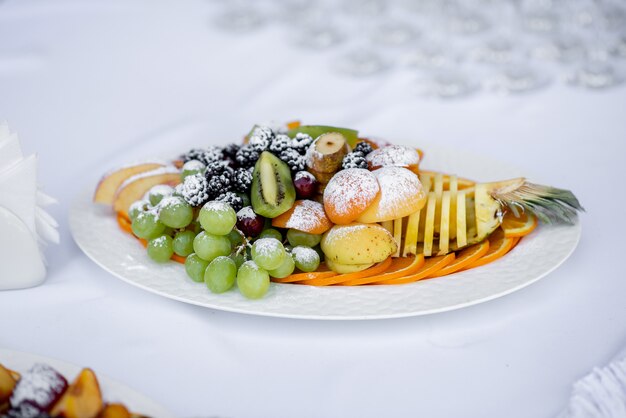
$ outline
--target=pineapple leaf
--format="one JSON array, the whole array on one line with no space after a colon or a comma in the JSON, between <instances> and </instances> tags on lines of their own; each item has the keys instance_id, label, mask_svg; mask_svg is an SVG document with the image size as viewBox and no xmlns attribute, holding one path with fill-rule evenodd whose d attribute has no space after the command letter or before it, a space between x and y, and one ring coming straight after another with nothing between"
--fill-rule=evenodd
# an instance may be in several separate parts
<instances>
[{"instance_id":1,"label":"pineapple leaf","mask_svg":"<svg viewBox=\"0 0 626 418\"><path fill-rule=\"evenodd\" d=\"M543 223L562 223L571 224L575 223L578 211L584 211L578 200L571 191L542 185L535 184L524 181L512 188L508 187L497 189L492 192L492 197L497 200L500 204L511 210L515 216L519 216L519 209L523 212L527 210L536 215Z\"/></svg>"}]
</instances>

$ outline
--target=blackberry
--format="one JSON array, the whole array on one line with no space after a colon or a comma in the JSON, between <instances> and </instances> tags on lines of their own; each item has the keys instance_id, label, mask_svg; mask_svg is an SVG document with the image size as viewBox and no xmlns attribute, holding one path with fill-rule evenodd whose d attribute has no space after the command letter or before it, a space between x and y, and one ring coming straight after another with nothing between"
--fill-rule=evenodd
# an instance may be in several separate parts
<instances>
[{"instance_id":1,"label":"blackberry","mask_svg":"<svg viewBox=\"0 0 626 418\"><path fill-rule=\"evenodd\" d=\"M313 139L310 135L303 133L297 133L293 139L291 145L292 148L296 150L303 155L305 154L309 146L313 143Z\"/></svg>"},{"instance_id":2,"label":"blackberry","mask_svg":"<svg viewBox=\"0 0 626 418\"><path fill-rule=\"evenodd\" d=\"M236 161L239 165L239 166L244 168L253 167L257 160L259 159L260 153L255 150L249 145L243 145L237 152L236 157Z\"/></svg>"},{"instance_id":3,"label":"blackberry","mask_svg":"<svg viewBox=\"0 0 626 418\"><path fill-rule=\"evenodd\" d=\"M253 177L251 172L247 169L243 168L238 168L240 169L236 169L233 178L234 182L233 187L236 191L243 193L247 193L250 189L252 182Z\"/></svg>"},{"instance_id":4,"label":"blackberry","mask_svg":"<svg viewBox=\"0 0 626 418\"><path fill-rule=\"evenodd\" d=\"M228 191L218 196L215 200L227 203L237 212L244 207L244 202L242 198L235 193Z\"/></svg>"},{"instance_id":5,"label":"blackberry","mask_svg":"<svg viewBox=\"0 0 626 418\"><path fill-rule=\"evenodd\" d=\"M227 178L223 176L215 176L208 179L207 190L210 199L214 199L218 196L227 192L231 191L232 187L231 181Z\"/></svg>"},{"instance_id":6,"label":"blackberry","mask_svg":"<svg viewBox=\"0 0 626 418\"><path fill-rule=\"evenodd\" d=\"M216 161L211 163L207 165L204 173L206 178L209 179L213 177L220 176L224 176L228 178L231 182L235 171L231 168L228 160L222 160L220 161Z\"/></svg>"},{"instance_id":7,"label":"blackberry","mask_svg":"<svg viewBox=\"0 0 626 418\"><path fill-rule=\"evenodd\" d=\"M280 155L280 153L291 146L292 142L291 138L286 135L280 134L275 136L269 147L269 151L270 151L276 155Z\"/></svg>"},{"instance_id":8,"label":"blackberry","mask_svg":"<svg viewBox=\"0 0 626 418\"><path fill-rule=\"evenodd\" d=\"M195 148L190 150L186 153L181 155L180 157L184 163L185 163L192 160L196 160L201 161L203 155L206 150L197 148Z\"/></svg>"},{"instance_id":9,"label":"blackberry","mask_svg":"<svg viewBox=\"0 0 626 418\"><path fill-rule=\"evenodd\" d=\"M240 145L239 145L233 143L226 145L223 149L223 154L228 157L232 160L235 161L237 152L240 148Z\"/></svg>"},{"instance_id":10,"label":"blackberry","mask_svg":"<svg viewBox=\"0 0 626 418\"><path fill-rule=\"evenodd\" d=\"M201 206L209 200L209 183L205 177L201 174L195 174L185 177L181 187L180 192L184 200L192 206L196 207Z\"/></svg>"},{"instance_id":11,"label":"blackberry","mask_svg":"<svg viewBox=\"0 0 626 418\"><path fill-rule=\"evenodd\" d=\"M207 165L208 165L214 162L221 161L224 159L224 154L221 148L216 146L209 146L201 156L200 161Z\"/></svg>"},{"instance_id":12,"label":"blackberry","mask_svg":"<svg viewBox=\"0 0 626 418\"><path fill-rule=\"evenodd\" d=\"M363 153L358 151L354 151L349 153L343 158L342 163L342 169L355 168L362 168L367 169L368 165Z\"/></svg>"},{"instance_id":13,"label":"blackberry","mask_svg":"<svg viewBox=\"0 0 626 418\"><path fill-rule=\"evenodd\" d=\"M373 150L372 146L368 143L364 141L360 141L362 142L357 143L353 151L357 152L361 152L364 156L366 156L373 151Z\"/></svg>"},{"instance_id":14,"label":"blackberry","mask_svg":"<svg viewBox=\"0 0 626 418\"><path fill-rule=\"evenodd\" d=\"M249 138L248 144L256 151L260 153L268 149L270 145L274 138L274 132L269 127L261 126L257 126L253 131Z\"/></svg>"},{"instance_id":15,"label":"blackberry","mask_svg":"<svg viewBox=\"0 0 626 418\"><path fill-rule=\"evenodd\" d=\"M298 152L298 151L293 148L287 148L279 154L279 158L288 165L293 172L302 171L305 167L305 157Z\"/></svg>"}]
</instances>

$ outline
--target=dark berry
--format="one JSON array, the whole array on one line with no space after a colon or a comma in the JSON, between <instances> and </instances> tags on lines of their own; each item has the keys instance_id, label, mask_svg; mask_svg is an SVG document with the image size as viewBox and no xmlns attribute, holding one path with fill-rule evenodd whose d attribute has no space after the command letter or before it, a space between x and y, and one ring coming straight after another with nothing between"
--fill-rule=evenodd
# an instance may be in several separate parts
<instances>
[{"instance_id":1,"label":"dark berry","mask_svg":"<svg viewBox=\"0 0 626 418\"><path fill-rule=\"evenodd\" d=\"M184 200L192 206L196 207L201 206L210 199L209 190L209 181L201 174L195 174L185 177L181 187L180 192Z\"/></svg>"},{"instance_id":2,"label":"dark berry","mask_svg":"<svg viewBox=\"0 0 626 418\"><path fill-rule=\"evenodd\" d=\"M255 237L259 235L263 230L265 219L261 216L257 214L253 211L252 207L246 206L237 212L237 228L242 232L248 237Z\"/></svg>"},{"instance_id":3,"label":"dark berry","mask_svg":"<svg viewBox=\"0 0 626 418\"><path fill-rule=\"evenodd\" d=\"M297 133L293 139L291 145L291 147L297 151L301 154L304 155L309 147L313 143L313 139L310 135L303 133Z\"/></svg>"},{"instance_id":4,"label":"dark berry","mask_svg":"<svg viewBox=\"0 0 626 418\"><path fill-rule=\"evenodd\" d=\"M223 154L228 157L232 160L235 161L237 152L240 148L240 145L239 145L233 143L226 145L223 149Z\"/></svg>"},{"instance_id":5,"label":"dark berry","mask_svg":"<svg viewBox=\"0 0 626 418\"><path fill-rule=\"evenodd\" d=\"M221 194L214 200L227 203L237 212L243 208L243 199L235 193L230 191Z\"/></svg>"},{"instance_id":6,"label":"dark berry","mask_svg":"<svg viewBox=\"0 0 626 418\"><path fill-rule=\"evenodd\" d=\"M315 194L317 190L317 185L318 183L314 175L307 171L300 171L295 174L294 179L294 185L298 198L303 199L308 199L312 198Z\"/></svg>"},{"instance_id":7,"label":"dark berry","mask_svg":"<svg viewBox=\"0 0 626 418\"><path fill-rule=\"evenodd\" d=\"M227 178L231 183L233 179L234 172L233 168L231 168L227 160L220 160L222 161L217 161L207 164L205 171L205 177L208 179L218 176L223 176Z\"/></svg>"},{"instance_id":8,"label":"dark berry","mask_svg":"<svg viewBox=\"0 0 626 418\"><path fill-rule=\"evenodd\" d=\"M224 154L221 148L216 146L209 146L200 157L200 161L207 165L211 164L215 162L222 161L224 158Z\"/></svg>"},{"instance_id":9,"label":"dark berry","mask_svg":"<svg viewBox=\"0 0 626 418\"><path fill-rule=\"evenodd\" d=\"M357 152L361 152L364 156L366 156L373 151L373 150L372 146L368 143L364 141L360 141L362 142L357 143L353 151Z\"/></svg>"},{"instance_id":10,"label":"dark berry","mask_svg":"<svg viewBox=\"0 0 626 418\"><path fill-rule=\"evenodd\" d=\"M281 152L290 147L292 142L288 135L280 134L275 136L269 147L269 151L270 151L276 155L280 155Z\"/></svg>"},{"instance_id":11,"label":"dark berry","mask_svg":"<svg viewBox=\"0 0 626 418\"><path fill-rule=\"evenodd\" d=\"M343 158L342 165L342 169L355 168L362 168L367 169L368 165L364 155L361 152L355 151L349 153Z\"/></svg>"},{"instance_id":12,"label":"dark berry","mask_svg":"<svg viewBox=\"0 0 626 418\"><path fill-rule=\"evenodd\" d=\"M10 404L12 408L18 410L21 408L32 415L23 415L29 417L36 417L40 412L49 410L52 406L65 391L68 386L66 379L53 368L45 364L38 363L22 375L11 395Z\"/></svg>"},{"instance_id":13,"label":"dark berry","mask_svg":"<svg viewBox=\"0 0 626 418\"><path fill-rule=\"evenodd\" d=\"M184 154L180 157L184 163L189 162L187 161L195 160L202 161L202 156L206 150L202 149L195 148L188 151L188 152Z\"/></svg>"},{"instance_id":14,"label":"dark berry","mask_svg":"<svg viewBox=\"0 0 626 418\"><path fill-rule=\"evenodd\" d=\"M270 145L274 138L274 133L271 128L264 126L257 126L253 131L249 138L248 145L256 151L260 153L268 149Z\"/></svg>"},{"instance_id":15,"label":"dark berry","mask_svg":"<svg viewBox=\"0 0 626 418\"><path fill-rule=\"evenodd\" d=\"M253 178L252 173L247 169L243 168L239 168L235 170L233 178L234 178L233 188L237 191L242 193L246 193L250 190Z\"/></svg>"},{"instance_id":16,"label":"dark berry","mask_svg":"<svg viewBox=\"0 0 626 418\"><path fill-rule=\"evenodd\" d=\"M255 150L249 145L243 145L238 151L236 155L236 161L239 165L239 166L244 168L253 167L258 159L259 159L260 153Z\"/></svg>"},{"instance_id":17,"label":"dark berry","mask_svg":"<svg viewBox=\"0 0 626 418\"><path fill-rule=\"evenodd\" d=\"M305 157L299 153L299 152L292 148L286 148L278 157L290 167L291 171L295 172L304 170L305 166Z\"/></svg>"},{"instance_id":18,"label":"dark berry","mask_svg":"<svg viewBox=\"0 0 626 418\"><path fill-rule=\"evenodd\" d=\"M209 195L209 200L214 199L221 195L231 191L232 186L230 180L223 176L215 176L208 179L207 191Z\"/></svg>"}]
</instances>

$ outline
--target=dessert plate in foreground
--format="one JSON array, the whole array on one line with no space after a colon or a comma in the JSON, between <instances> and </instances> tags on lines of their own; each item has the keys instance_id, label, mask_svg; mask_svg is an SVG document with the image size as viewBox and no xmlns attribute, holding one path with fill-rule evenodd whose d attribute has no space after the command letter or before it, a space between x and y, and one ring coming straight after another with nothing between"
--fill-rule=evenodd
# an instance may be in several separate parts
<instances>
[{"instance_id":1,"label":"dessert plate in foreground","mask_svg":"<svg viewBox=\"0 0 626 418\"><path fill-rule=\"evenodd\" d=\"M225 311L268 316L309 319L332 319L347 320L393 318L437 313L473 305L512 293L542 278L562 264L573 252L580 238L581 227L578 221L571 225L539 225L533 233L526 236L505 256L483 266L436 278L401 285L351 286L312 286L273 282L263 298L256 300L247 299L237 290L219 294L208 291L205 284L195 282L187 276L184 265L175 262L157 263L150 259L144 247L131 235L121 230L110 208L96 205L92 201L94 185L90 185L76 199L70 211L70 225L74 239L87 256L111 274L139 288L179 301ZM477 156L468 156L467 152L423 144L419 144L428 154L423 169L446 173L456 173L476 181L485 181L518 177L524 173L503 163Z\"/></svg>"}]
</instances>

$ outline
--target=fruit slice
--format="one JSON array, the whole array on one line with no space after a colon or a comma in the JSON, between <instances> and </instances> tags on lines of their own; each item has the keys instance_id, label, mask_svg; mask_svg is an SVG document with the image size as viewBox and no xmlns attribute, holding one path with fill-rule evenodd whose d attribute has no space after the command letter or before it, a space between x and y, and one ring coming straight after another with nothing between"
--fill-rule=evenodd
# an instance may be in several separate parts
<instances>
[{"instance_id":1,"label":"fruit slice","mask_svg":"<svg viewBox=\"0 0 626 418\"><path fill-rule=\"evenodd\" d=\"M409 257L395 258L387 271L379 275L362 278L354 279L340 283L341 285L350 286L370 284L375 282L395 279L416 273L425 263L425 259L423 255L419 254L420 255Z\"/></svg>"},{"instance_id":2,"label":"fruit slice","mask_svg":"<svg viewBox=\"0 0 626 418\"><path fill-rule=\"evenodd\" d=\"M358 168L349 168L351 169L342 170L333 176L323 193L324 208L330 220L336 224L344 225L354 221L374 202L380 191L380 187L375 175L371 172L367 170Z\"/></svg>"},{"instance_id":3,"label":"fruit slice","mask_svg":"<svg viewBox=\"0 0 626 418\"><path fill-rule=\"evenodd\" d=\"M68 387L66 379L60 373L50 366L42 363L36 363L27 371L22 375L15 388L10 400L11 407L15 409L22 407L26 409L38 411L49 411L66 390Z\"/></svg>"},{"instance_id":4,"label":"fruit slice","mask_svg":"<svg viewBox=\"0 0 626 418\"><path fill-rule=\"evenodd\" d=\"M334 225L323 237L320 244L327 260L342 264L363 264L380 262L387 258L396 251L397 246L393 237L387 230L377 224L363 224L356 223L348 225Z\"/></svg>"},{"instance_id":5,"label":"fruit slice","mask_svg":"<svg viewBox=\"0 0 626 418\"><path fill-rule=\"evenodd\" d=\"M294 229L312 234L322 234L331 228L333 224L326 215L323 205L315 201L309 200L297 200L290 209L272 220L272 226L282 228Z\"/></svg>"},{"instance_id":6,"label":"fruit slice","mask_svg":"<svg viewBox=\"0 0 626 418\"><path fill-rule=\"evenodd\" d=\"M0 406L9 400L14 389L17 383L11 372L0 364Z\"/></svg>"},{"instance_id":7,"label":"fruit slice","mask_svg":"<svg viewBox=\"0 0 626 418\"><path fill-rule=\"evenodd\" d=\"M440 231L441 217L441 205L443 193L443 176L440 172L435 176L434 181L433 190L435 194L436 200L435 207L434 230L437 235Z\"/></svg>"},{"instance_id":8,"label":"fruit slice","mask_svg":"<svg viewBox=\"0 0 626 418\"><path fill-rule=\"evenodd\" d=\"M467 246L467 236L466 213L466 191L459 191L457 196L456 203L456 238L457 248L461 248Z\"/></svg>"},{"instance_id":9,"label":"fruit slice","mask_svg":"<svg viewBox=\"0 0 626 418\"><path fill-rule=\"evenodd\" d=\"M463 178L459 178L453 175L443 174L443 178L444 190L451 190L451 185L452 177L456 177L456 179L458 190L469 188L474 186L475 182L471 180ZM429 179L433 179L439 172L424 170L420 170L419 173L420 180L423 182Z\"/></svg>"},{"instance_id":10,"label":"fruit slice","mask_svg":"<svg viewBox=\"0 0 626 418\"><path fill-rule=\"evenodd\" d=\"M430 192L428 196L428 202L426 208L426 213L424 234L423 243L424 241L423 250L425 256L431 256L433 252L434 230L435 221L436 201L436 193Z\"/></svg>"},{"instance_id":11,"label":"fruit slice","mask_svg":"<svg viewBox=\"0 0 626 418\"><path fill-rule=\"evenodd\" d=\"M364 223L373 223L405 217L415 212L423 207L426 202L426 196L419 178L411 171L401 167L384 167L372 172L377 178L380 188L380 193L368 208L359 217L356 221Z\"/></svg>"},{"instance_id":12,"label":"fruit slice","mask_svg":"<svg viewBox=\"0 0 626 418\"><path fill-rule=\"evenodd\" d=\"M120 212L126 215L131 204L138 200L142 199L145 194L154 186L163 184L167 185L174 186L180 183L180 171L174 167L171 166L167 167L163 167L153 170L144 172L128 178L118 189L113 202L113 208L115 212Z\"/></svg>"},{"instance_id":13,"label":"fruit slice","mask_svg":"<svg viewBox=\"0 0 626 418\"><path fill-rule=\"evenodd\" d=\"M109 404L105 406L98 416L98 418L131 418L132 416L128 409L124 405L115 403L117 404Z\"/></svg>"},{"instance_id":14,"label":"fruit slice","mask_svg":"<svg viewBox=\"0 0 626 418\"><path fill-rule=\"evenodd\" d=\"M330 260L326 260L326 263L331 270L337 273L342 274L352 273L360 271L365 270L371 267L375 263L357 264L343 264L334 262Z\"/></svg>"},{"instance_id":15,"label":"fruit slice","mask_svg":"<svg viewBox=\"0 0 626 418\"><path fill-rule=\"evenodd\" d=\"M333 285L355 279L373 276L383 273L390 267L392 260L390 256L387 259L379 263L368 269L362 271L345 274L339 274L339 275L327 278L306 280L297 283L301 284L316 286L324 286Z\"/></svg>"},{"instance_id":16,"label":"fruit slice","mask_svg":"<svg viewBox=\"0 0 626 418\"><path fill-rule=\"evenodd\" d=\"M278 283L292 283L301 281L305 280L320 279L332 277L337 275L337 273L328 269L326 265L322 263L317 271L313 272L299 273L293 274L284 278L272 278L271 281Z\"/></svg>"},{"instance_id":17,"label":"fruit slice","mask_svg":"<svg viewBox=\"0 0 626 418\"><path fill-rule=\"evenodd\" d=\"M405 256L417 254L417 243L420 237L423 241L424 232L423 229L424 229L426 213L426 208L423 208L410 215L407 221L407 225L405 230L403 256ZM428 195L431 185L430 179L426 178L423 182L423 189L425 194Z\"/></svg>"},{"instance_id":18,"label":"fruit slice","mask_svg":"<svg viewBox=\"0 0 626 418\"><path fill-rule=\"evenodd\" d=\"M450 222L450 202L451 200L450 191L446 191L442 193L441 208L440 224L439 247L438 255L446 255L449 251Z\"/></svg>"},{"instance_id":19,"label":"fruit slice","mask_svg":"<svg viewBox=\"0 0 626 418\"><path fill-rule=\"evenodd\" d=\"M320 135L307 150L305 159L308 168L320 173L334 173L340 170L344 156L350 151L350 149L343 134L333 132Z\"/></svg>"},{"instance_id":20,"label":"fruit slice","mask_svg":"<svg viewBox=\"0 0 626 418\"><path fill-rule=\"evenodd\" d=\"M484 240L483 242L473 245L458 252L454 261L443 268L428 276L428 278L440 277L454 273L470 265L479 259L487 253L489 249L489 240Z\"/></svg>"},{"instance_id":21,"label":"fruit slice","mask_svg":"<svg viewBox=\"0 0 626 418\"><path fill-rule=\"evenodd\" d=\"M288 130L288 135L293 138L298 133L304 133L309 135L314 139L324 134L329 133L335 132L341 134L346 140L351 147L354 147L358 141L358 131L350 129L329 126L317 125L303 125L293 129Z\"/></svg>"},{"instance_id":22,"label":"fruit slice","mask_svg":"<svg viewBox=\"0 0 626 418\"><path fill-rule=\"evenodd\" d=\"M501 226L504 231L504 236L509 237L522 237L527 235L533 231L538 225L538 218L530 213L526 212L521 213L519 217L517 217L511 212L507 212L504 216Z\"/></svg>"},{"instance_id":23,"label":"fruit slice","mask_svg":"<svg viewBox=\"0 0 626 418\"><path fill-rule=\"evenodd\" d=\"M117 191L124 181L135 175L157 169L165 165L161 163L151 162L121 168L110 172L104 175L99 182L94 193L93 201L97 203L112 205L114 202Z\"/></svg>"},{"instance_id":24,"label":"fruit slice","mask_svg":"<svg viewBox=\"0 0 626 418\"><path fill-rule=\"evenodd\" d=\"M294 205L296 193L291 177L291 173L289 168L285 163L269 152L265 151L261 155L255 166L253 173L253 178L251 190L251 201L255 213L268 218L274 218L290 209Z\"/></svg>"},{"instance_id":25,"label":"fruit slice","mask_svg":"<svg viewBox=\"0 0 626 418\"><path fill-rule=\"evenodd\" d=\"M390 145L376 149L367 155L366 158L367 163L370 170L374 170L383 167L392 166L403 167L407 168L416 173L418 172L418 167L421 159L420 155L416 149L400 145Z\"/></svg>"},{"instance_id":26,"label":"fruit slice","mask_svg":"<svg viewBox=\"0 0 626 418\"><path fill-rule=\"evenodd\" d=\"M82 370L66 391L59 401L55 404L50 413L51 417L56 417L61 416L65 418L92 418L96 417L103 407L102 397L98 381L94 372L87 368Z\"/></svg>"},{"instance_id":27,"label":"fruit slice","mask_svg":"<svg viewBox=\"0 0 626 418\"><path fill-rule=\"evenodd\" d=\"M486 254L474 262L468 265L465 269L469 269L490 263L503 256L511 250L516 242L516 238L511 238L505 237L504 232L499 228L489 236L489 248Z\"/></svg>"},{"instance_id":28,"label":"fruit slice","mask_svg":"<svg viewBox=\"0 0 626 418\"><path fill-rule=\"evenodd\" d=\"M396 251L393 255L393 257L400 257L401 248L402 244L402 235L404 224L404 218L400 218L393 221L393 230L392 232L397 245Z\"/></svg>"},{"instance_id":29,"label":"fruit slice","mask_svg":"<svg viewBox=\"0 0 626 418\"><path fill-rule=\"evenodd\" d=\"M444 256L440 256L427 258L421 268L413 274L398 278L373 282L372 284L402 284L411 283L426 278L453 262L455 258L455 253L451 253Z\"/></svg>"}]
</instances>

